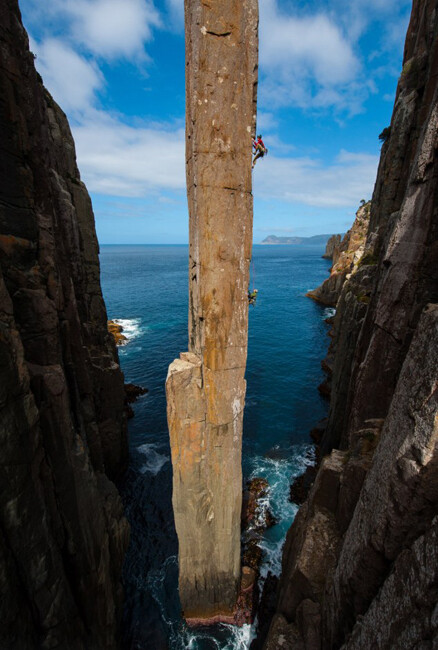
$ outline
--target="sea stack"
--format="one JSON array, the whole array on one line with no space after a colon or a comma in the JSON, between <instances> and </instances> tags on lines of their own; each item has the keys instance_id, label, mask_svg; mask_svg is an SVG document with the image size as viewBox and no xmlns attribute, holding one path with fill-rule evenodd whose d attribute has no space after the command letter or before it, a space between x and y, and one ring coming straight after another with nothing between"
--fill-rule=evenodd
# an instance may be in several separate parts
<instances>
[{"instance_id":1,"label":"sea stack","mask_svg":"<svg viewBox=\"0 0 438 650\"><path fill-rule=\"evenodd\" d=\"M247 353L249 267L251 255L253 208L251 170L251 138L255 133L258 45L258 0L219 0L213 3L196 0L185 0L186 46L186 169L189 212L189 349L170 365L166 385L168 417L173 469L173 506L179 545L179 591L184 618L191 624L233 620L240 577L240 525L242 490L241 458L242 426L246 384L244 378Z\"/></svg>"}]
</instances>

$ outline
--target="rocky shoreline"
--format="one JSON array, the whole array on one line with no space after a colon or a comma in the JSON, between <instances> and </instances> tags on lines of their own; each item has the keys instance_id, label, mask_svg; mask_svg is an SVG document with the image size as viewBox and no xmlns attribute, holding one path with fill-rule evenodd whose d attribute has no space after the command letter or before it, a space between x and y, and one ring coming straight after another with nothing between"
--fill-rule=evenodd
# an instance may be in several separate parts
<instances>
[{"instance_id":1,"label":"rocky shoreline","mask_svg":"<svg viewBox=\"0 0 438 650\"><path fill-rule=\"evenodd\" d=\"M371 201L362 203L357 211L355 220L352 227L341 240L341 235L334 235L329 239L323 257L332 260L333 264L330 270L330 276L317 288L309 292L305 295L326 306L336 307L340 295L345 281L355 272L361 263L364 252L371 211Z\"/></svg>"},{"instance_id":2,"label":"rocky shoreline","mask_svg":"<svg viewBox=\"0 0 438 650\"><path fill-rule=\"evenodd\" d=\"M113 336L116 345L119 346L124 345L128 342L128 338L123 334L124 328L118 323L114 320L108 320L107 323L108 332Z\"/></svg>"}]
</instances>

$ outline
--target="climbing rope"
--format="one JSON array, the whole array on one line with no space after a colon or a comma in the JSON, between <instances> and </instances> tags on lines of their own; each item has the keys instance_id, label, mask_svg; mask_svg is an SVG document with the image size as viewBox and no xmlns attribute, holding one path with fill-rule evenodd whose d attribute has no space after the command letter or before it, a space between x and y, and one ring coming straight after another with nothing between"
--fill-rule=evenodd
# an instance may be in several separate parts
<instances>
[{"instance_id":1,"label":"climbing rope","mask_svg":"<svg viewBox=\"0 0 438 650\"><path fill-rule=\"evenodd\" d=\"M252 257L251 261L251 265L252 271L251 270L252 286L252 291L254 291L255 285L255 277L256 275L254 261Z\"/></svg>"}]
</instances>

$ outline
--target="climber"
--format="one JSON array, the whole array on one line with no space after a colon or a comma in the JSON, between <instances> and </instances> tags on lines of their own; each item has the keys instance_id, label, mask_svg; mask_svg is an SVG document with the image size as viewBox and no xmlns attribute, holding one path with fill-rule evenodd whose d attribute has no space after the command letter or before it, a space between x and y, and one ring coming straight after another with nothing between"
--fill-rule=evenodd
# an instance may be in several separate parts
<instances>
[{"instance_id":1,"label":"climber","mask_svg":"<svg viewBox=\"0 0 438 650\"><path fill-rule=\"evenodd\" d=\"M257 297L258 290L256 289L255 289L251 292L252 291L248 290L248 300L250 305L255 305Z\"/></svg>"},{"instance_id":2,"label":"climber","mask_svg":"<svg viewBox=\"0 0 438 650\"><path fill-rule=\"evenodd\" d=\"M262 135L260 134L261 135L257 135L257 140L253 139L252 144L253 142L254 154L255 154L252 165L252 170L254 167L257 159L262 157L269 152L268 151L268 150L265 146L262 139Z\"/></svg>"}]
</instances>

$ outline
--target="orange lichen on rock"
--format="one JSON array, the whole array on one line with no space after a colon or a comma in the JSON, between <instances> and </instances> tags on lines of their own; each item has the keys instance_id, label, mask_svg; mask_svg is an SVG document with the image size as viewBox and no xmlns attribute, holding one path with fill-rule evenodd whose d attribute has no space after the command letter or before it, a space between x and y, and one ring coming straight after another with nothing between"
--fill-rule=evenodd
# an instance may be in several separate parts
<instances>
[{"instance_id":1,"label":"orange lichen on rock","mask_svg":"<svg viewBox=\"0 0 438 650\"><path fill-rule=\"evenodd\" d=\"M123 345L127 342L127 338L123 333L123 327L119 324L112 320L108 320L107 326L110 334L112 335L117 346Z\"/></svg>"}]
</instances>

